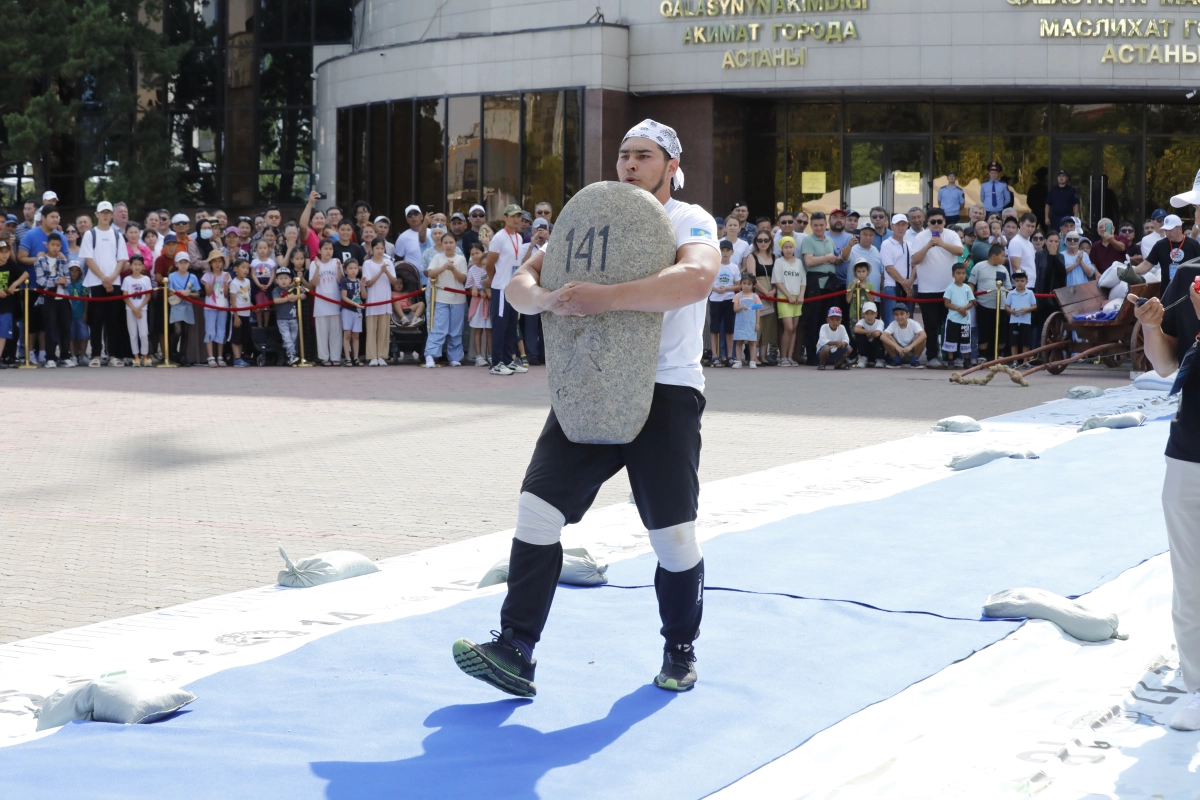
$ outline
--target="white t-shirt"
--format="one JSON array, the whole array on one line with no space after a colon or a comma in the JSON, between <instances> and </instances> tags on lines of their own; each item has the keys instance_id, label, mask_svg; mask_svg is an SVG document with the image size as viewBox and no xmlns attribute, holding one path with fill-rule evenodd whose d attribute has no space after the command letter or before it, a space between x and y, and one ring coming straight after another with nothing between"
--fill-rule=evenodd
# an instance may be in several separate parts
<instances>
[{"instance_id":1,"label":"white t-shirt","mask_svg":"<svg viewBox=\"0 0 1200 800\"><path fill-rule=\"evenodd\" d=\"M491 285L492 291L500 291L504 289L520 265L520 254L522 242L520 234L510 234L506 229L502 229L493 236L489 245L489 252L498 254L495 266L495 270Z\"/></svg>"},{"instance_id":2,"label":"white t-shirt","mask_svg":"<svg viewBox=\"0 0 1200 800\"><path fill-rule=\"evenodd\" d=\"M732 242L733 246L733 252L731 258L731 263L740 265L744 259L753 249L753 244L739 237Z\"/></svg>"},{"instance_id":3,"label":"white t-shirt","mask_svg":"<svg viewBox=\"0 0 1200 800\"><path fill-rule=\"evenodd\" d=\"M918 236L922 233L926 233L928 229L925 229L920 232L916 232L911 227L904 233L904 241L913 249L919 249L912 246Z\"/></svg>"},{"instance_id":4,"label":"white t-shirt","mask_svg":"<svg viewBox=\"0 0 1200 800\"><path fill-rule=\"evenodd\" d=\"M418 233L410 228L398 236L393 249L393 257L397 260L407 261L419 269L422 265L422 248ZM426 236L428 241L429 232Z\"/></svg>"},{"instance_id":5,"label":"white t-shirt","mask_svg":"<svg viewBox=\"0 0 1200 800\"><path fill-rule=\"evenodd\" d=\"M1144 236L1140 244L1142 259L1148 259L1150 251L1157 242L1164 238L1157 230Z\"/></svg>"},{"instance_id":6,"label":"white t-shirt","mask_svg":"<svg viewBox=\"0 0 1200 800\"><path fill-rule=\"evenodd\" d=\"M772 285L782 284L789 295L803 298L806 282L806 271L799 257L788 261L781 256L775 261L771 277Z\"/></svg>"},{"instance_id":7,"label":"white t-shirt","mask_svg":"<svg viewBox=\"0 0 1200 800\"><path fill-rule=\"evenodd\" d=\"M923 332L922 326L915 320L910 318L904 328L901 328L895 320L887 326L884 332L893 338L900 347L907 348L913 341L917 335Z\"/></svg>"},{"instance_id":8,"label":"white t-shirt","mask_svg":"<svg viewBox=\"0 0 1200 800\"><path fill-rule=\"evenodd\" d=\"M208 304L225 308L229 307L229 286L231 279L227 272L216 273L210 272L203 275L200 280L202 285L212 287L212 293L205 300Z\"/></svg>"},{"instance_id":9,"label":"white t-shirt","mask_svg":"<svg viewBox=\"0 0 1200 800\"><path fill-rule=\"evenodd\" d=\"M880 246L880 259L883 270L883 289L895 289L896 281L886 269L889 265L894 268L896 272L906 280L910 277L911 253L912 249L907 242L903 243L897 242L893 234Z\"/></svg>"},{"instance_id":10,"label":"white t-shirt","mask_svg":"<svg viewBox=\"0 0 1200 800\"><path fill-rule=\"evenodd\" d=\"M260 261L257 257L251 262L250 273L260 282L264 285L268 284L273 276L277 266L274 257L269 256L265 261Z\"/></svg>"},{"instance_id":11,"label":"white t-shirt","mask_svg":"<svg viewBox=\"0 0 1200 800\"><path fill-rule=\"evenodd\" d=\"M455 305L465 303L467 299L466 295L444 291L448 288L464 290L463 282L459 281L451 270L447 269L439 274L436 279L437 283L435 302L439 304ZM448 260L444 253L439 252L432 258L428 270L442 267ZM467 266L464 257L456 254L453 258L454 268L465 275L467 271Z\"/></svg>"},{"instance_id":12,"label":"white t-shirt","mask_svg":"<svg viewBox=\"0 0 1200 800\"><path fill-rule=\"evenodd\" d=\"M792 236L796 243L795 252L799 254L801 245L808 234L800 232L793 232ZM775 233L774 238L774 254L778 259L782 254L779 245L779 240L785 235L780 231Z\"/></svg>"},{"instance_id":13,"label":"white t-shirt","mask_svg":"<svg viewBox=\"0 0 1200 800\"><path fill-rule=\"evenodd\" d=\"M92 258L101 272L116 279L118 272L118 256L122 260L127 260L124 235L119 235L111 225L107 231L94 227L82 235L80 243L80 261L84 272L83 285L87 287L100 286L103 280L86 267L85 259Z\"/></svg>"},{"instance_id":14,"label":"white t-shirt","mask_svg":"<svg viewBox=\"0 0 1200 800\"><path fill-rule=\"evenodd\" d=\"M372 286L367 287L366 282L372 279L382 271L386 271L392 279L396 278L393 262L386 259L381 266L372 259L368 259L363 263L362 279L365 295L364 302L370 303L385 301L391 299L391 284L387 277L381 277ZM368 306L365 310L367 316L374 316L390 314L392 306L382 305Z\"/></svg>"},{"instance_id":15,"label":"white t-shirt","mask_svg":"<svg viewBox=\"0 0 1200 800\"><path fill-rule=\"evenodd\" d=\"M1024 272L1028 278L1027 285L1031 287L1036 285L1037 270L1036 259L1036 251L1031 242L1018 233L1008 244L1006 252L1010 260L1010 268L1012 272L1018 271L1012 265L1011 259L1015 256L1020 259L1020 271Z\"/></svg>"},{"instance_id":16,"label":"white t-shirt","mask_svg":"<svg viewBox=\"0 0 1200 800\"><path fill-rule=\"evenodd\" d=\"M315 259L310 262L308 273L308 281L314 284L315 292L327 298L340 298L340 289L338 283L339 262L334 258L327 262L319 262ZM343 307L338 303L331 302L320 297L313 297L313 317L337 316Z\"/></svg>"},{"instance_id":17,"label":"white t-shirt","mask_svg":"<svg viewBox=\"0 0 1200 800\"><path fill-rule=\"evenodd\" d=\"M861 319L855 324L855 332L884 332L884 326L880 317L876 317L875 321L869 324L863 319Z\"/></svg>"},{"instance_id":18,"label":"white t-shirt","mask_svg":"<svg viewBox=\"0 0 1200 800\"><path fill-rule=\"evenodd\" d=\"M703 332L706 307L705 300L664 313L656 376L656 383L689 386L703 392L704 377L700 362L703 351ZM681 202L672 198L664 206L674 229L677 249L688 243L704 243L718 250L717 227L714 218L700 206ZM501 231L492 241L505 236Z\"/></svg>"},{"instance_id":19,"label":"white t-shirt","mask_svg":"<svg viewBox=\"0 0 1200 800\"><path fill-rule=\"evenodd\" d=\"M151 278L147 275L143 274L141 277L127 276L121 281L120 287L123 294L130 294L139 292L148 291L153 288ZM144 295L131 300L136 304L144 304L150 295Z\"/></svg>"},{"instance_id":20,"label":"white t-shirt","mask_svg":"<svg viewBox=\"0 0 1200 800\"><path fill-rule=\"evenodd\" d=\"M818 350L831 343L849 345L849 336L845 324L840 324L837 330L833 330L828 324L823 324L820 330L817 346Z\"/></svg>"},{"instance_id":21,"label":"white t-shirt","mask_svg":"<svg viewBox=\"0 0 1200 800\"><path fill-rule=\"evenodd\" d=\"M931 247L920 264L916 265L917 273L916 290L921 293L942 293L952 282L952 268L958 258L945 249L938 247ZM913 251L920 251L933 237L930 228L920 233L910 245ZM953 230L944 230L941 237L945 244L961 246L961 239Z\"/></svg>"},{"instance_id":22,"label":"white t-shirt","mask_svg":"<svg viewBox=\"0 0 1200 800\"><path fill-rule=\"evenodd\" d=\"M235 278L230 282L230 292L232 300L232 306L235 308L249 308L252 304L251 296L254 286L248 277L245 279ZM249 318L251 311L238 311L238 316L245 318Z\"/></svg>"},{"instance_id":23,"label":"white t-shirt","mask_svg":"<svg viewBox=\"0 0 1200 800\"><path fill-rule=\"evenodd\" d=\"M740 269L732 261L728 264L722 264L713 286L736 289L740 278ZM715 291L710 293L709 300L713 302L723 302L728 301L732 302L735 292L718 293Z\"/></svg>"}]
</instances>

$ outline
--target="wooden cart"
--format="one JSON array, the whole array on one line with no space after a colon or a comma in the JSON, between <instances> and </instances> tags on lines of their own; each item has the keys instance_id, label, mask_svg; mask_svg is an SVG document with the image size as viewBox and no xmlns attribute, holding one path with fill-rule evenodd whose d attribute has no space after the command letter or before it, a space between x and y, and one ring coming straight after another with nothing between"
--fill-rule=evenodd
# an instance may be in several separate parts
<instances>
[{"instance_id":1,"label":"wooden cart","mask_svg":"<svg viewBox=\"0 0 1200 800\"><path fill-rule=\"evenodd\" d=\"M1042 356L1046 363L1046 370L1053 374L1059 374L1067 368L1068 362L1089 356L1097 356L1109 367L1119 367L1132 355L1135 370L1147 370L1142 347L1140 324L1135 317L1133 303L1123 303L1115 319L1094 322L1075 320L1075 316L1100 311L1108 301L1107 294L1093 281L1053 290L1061 309L1051 314L1044 323L1041 342L1043 346L1053 345ZM1130 287L1130 294L1141 297L1148 296L1158 284L1141 284Z\"/></svg>"}]
</instances>

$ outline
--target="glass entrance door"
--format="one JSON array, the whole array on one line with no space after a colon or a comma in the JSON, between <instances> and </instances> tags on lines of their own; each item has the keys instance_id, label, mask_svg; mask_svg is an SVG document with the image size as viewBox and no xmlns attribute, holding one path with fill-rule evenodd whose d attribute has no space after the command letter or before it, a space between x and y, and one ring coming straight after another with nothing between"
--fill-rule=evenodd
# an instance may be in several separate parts
<instances>
[{"instance_id":1,"label":"glass entrance door","mask_svg":"<svg viewBox=\"0 0 1200 800\"><path fill-rule=\"evenodd\" d=\"M1140 221L1143 217L1141 181L1143 174L1141 140L1119 138L1109 139L1057 138L1052 149L1052 163L1050 186L1057 185L1057 174L1060 169L1067 170L1069 183L1077 189L1080 199L1080 216L1086 227L1092 229L1100 218L1110 218L1116 226L1123 219L1132 220L1140 231ZM1045 209L1034 209L1040 220Z\"/></svg>"},{"instance_id":2,"label":"glass entrance door","mask_svg":"<svg viewBox=\"0 0 1200 800\"><path fill-rule=\"evenodd\" d=\"M846 206L857 210L865 216L869 208L879 205L893 213L904 212L915 206L925 207L929 203L930 189L930 145L927 137L910 138L853 138L848 140L846 173L849 177L845 198Z\"/></svg>"}]
</instances>

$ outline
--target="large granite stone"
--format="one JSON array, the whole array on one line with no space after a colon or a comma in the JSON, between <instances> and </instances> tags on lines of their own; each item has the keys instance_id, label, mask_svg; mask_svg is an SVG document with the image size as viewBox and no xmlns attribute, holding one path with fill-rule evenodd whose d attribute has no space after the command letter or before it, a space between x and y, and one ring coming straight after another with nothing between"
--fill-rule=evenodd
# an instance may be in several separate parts
<instances>
[{"instance_id":1,"label":"large granite stone","mask_svg":"<svg viewBox=\"0 0 1200 800\"><path fill-rule=\"evenodd\" d=\"M595 444L628 443L637 436L649 415L662 325L662 313L619 311L584 317L562 317L549 312L542 313L543 334L552 406L566 436L573 442ZM619 182L598 182L585 187L566 204L555 223L543 261L540 285L554 291L570 281L612 284L641 279L674 264L676 251L673 227L661 203L645 190Z\"/></svg>"}]
</instances>

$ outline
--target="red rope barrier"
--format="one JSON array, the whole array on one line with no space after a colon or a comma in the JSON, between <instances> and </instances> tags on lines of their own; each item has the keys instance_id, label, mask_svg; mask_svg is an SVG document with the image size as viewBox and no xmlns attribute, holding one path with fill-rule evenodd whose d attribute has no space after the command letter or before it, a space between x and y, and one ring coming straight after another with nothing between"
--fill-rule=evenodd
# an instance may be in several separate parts
<instances>
[{"instance_id":1,"label":"red rope barrier","mask_svg":"<svg viewBox=\"0 0 1200 800\"><path fill-rule=\"evenodd\" d=\"M95 298L88 296L80 296L66 295L41 289L32 289L35 293L50 297L88 302L106 302L122 300L129 298L134 298L150 294L162 287L155 287L151 289L130 294L124 294Z\"/></svg>"},{"instance_id":2,"label":"red rope barrier","mask_svg":"<svg viewBox=\"0 0 1200 800\"><path fill-rule=\"evenodd\" d=\"M355 309L392 304L400 300L423 294L425 290L415 290L415 291L396 296L384 301L377 301L359 304L347 303L339 299L329 298L315 291L309 291L310 295L328 302L337 304L350 309Z\"/></svg>"},{"instance_id":3,"label":"red rope barrier","mask_svg":"<svg viewBox=\"0 0 1200 800\"><path fill-rule=\"evenodd\" d=\"M272 307L276 304L272 301L265 303L249 306L231 307L233 306L222 307L202 302L176 292L175 296L193 305L209 309L232 313L246 311L254 311Z\"/></svg>"}]
</instances>

